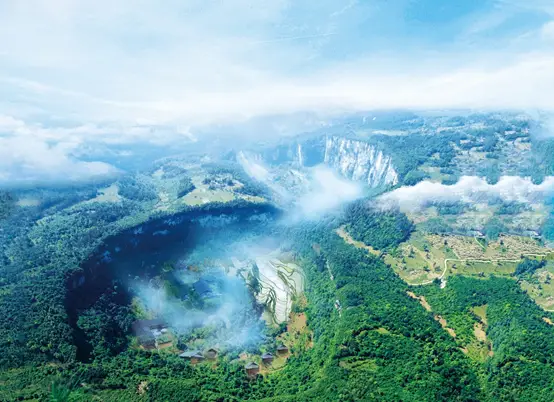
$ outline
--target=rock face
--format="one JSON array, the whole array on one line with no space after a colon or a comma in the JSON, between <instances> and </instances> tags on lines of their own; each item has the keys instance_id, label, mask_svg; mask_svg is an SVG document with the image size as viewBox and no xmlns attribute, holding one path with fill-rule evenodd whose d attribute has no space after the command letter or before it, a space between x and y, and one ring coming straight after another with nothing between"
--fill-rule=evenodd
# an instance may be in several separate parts
<instances>
[{"instance_id":1,"label":"rock face","mask_svg":"<svg viewBox=\"0 0 554 402\"><path fill-rule=\"evenodd\" d=\"M355 181L363 181L373 188L382 185L397 184L398 180L398 176L393 166L391 158L385 155L373 145L364 142L338 137L327 137L325 146L324 163L339 172L344 176Z\"/></svg>"},{"instance_id":2,"label":"rock face","mask_svg":"<svg viewBox=\"0 0 554 402\"><path fill-rule=\"evenodd\" d=\"M297 168L304 167L311 167L321 164L325 164L348 179L355 181L362 181L372 188L385 185L394 185L398 183L398 175L394 168L391 157L375 146L363 141L337 136L326 136L302 141L295 141L291 143L276 146L258 153L248 152L248 159L242 151L237 154L237 159L245 168L251 175L259 179L255 173L246 168L257 162L269 167L290 164ZM248 164L244 162L248 160Z\"/></svg>"},{"instance_id":3,"label":"rock face","mask_svg":"<svg viewBox=\"0 0 554 402\"><path fill-rule=\"evenodd\" d=\"M285 163L292 163L298 166L307 167L311 167L322 163L324 159L325 147L325 139L320 137L307 140L301 142L295 141L291 143L279 145L270 149L266 149L259 157L266 163L270 165L279 165Z\"/></svg>"}]
</instances>

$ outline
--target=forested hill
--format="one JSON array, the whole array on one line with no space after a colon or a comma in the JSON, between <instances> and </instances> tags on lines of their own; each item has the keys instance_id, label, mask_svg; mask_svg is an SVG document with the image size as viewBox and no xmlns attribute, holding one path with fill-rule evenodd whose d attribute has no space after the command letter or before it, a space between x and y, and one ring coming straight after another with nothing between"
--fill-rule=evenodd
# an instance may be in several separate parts
<instances>
[{"instance_id":1,"label":"forested hill","mask_svg":"<svg viewBox=\"0 0 554 402\"><path fill-rule=\"evenodd\" d=\"M120 202L84 202L50 213L40 208L14 208L7 217L2 220L2 245L0 307L2 314L0 318L0 367L16 367L32 363L37 364L53 361L64 363L75 360L75 349L66 309L66 282L75 272L79 272L81 264L111 236L139 227L143 224L161 228L169 217L175 222L186 222L202 216L219 216L223 215L244 216L267 213L274 215L279 212L273 206L263 203L252 203L243 200L210 203L197 206L183 206L179 213L152 210L151 204L121 198Z\"/></svg>"},{"instance_id":2,"label":"forested hill","mask_svg":"<svg viewBox=\"0 0 554 402\"><path fill-rule=\"evenodd\" d=\"M547 401L552 394L553 362L549 356L554 353L554 329L541 319L540 309L518 290L513 282L496 280L471 283L463 279L453 282L446 295L435 285L423 292L431 304L452 323L458 314L466 314L472 306L488 304L490 333L496 354L493 359L484 363L476 361L462 351L454 338L443 329L438 321L407 293L408 287L381 260L345 243L327 226L296 228L286 234L294 239L309 285L306 291L308 303L304 308L313 336L313 346L296 346L284 369L253 381L247 378L239 361L221 359L216 366L203 365L193 366L174 355L130 349L116 354L99 357L89 364L70 360L44 366L38 361L27 368L4 372L0 377L6 385L0 397L7 400L19 395L29 399L42 399L51 393L51 381L61 393L70 391L75 401L96 398L103 400L212 400L325 401L392 400L419 401L454 400L463 401L530 400Z\"/></svg>"},{"instance_id":3,"label":"forested hill","mask_svg":"<svg viewBox=\"0 0 554 402\"><path fill-rule=\"evenodd\" d=\"M317 138L317 156L296 143L243 160L212 161L167 159L144 171L96 183L77 184L71 188L21 189L0 194L0 400L191 401L554 401L554 329L553 300L554 250L549 244L554 220L550 204L538 195L529 202L505 200L498 196L477 200L426 200L414 210L381 198L424 182L446 191L463 175L472 175L490 191L503 174L530 177L516 182L529 188L550 182L552 140L531 137L532 124L527 119L499 114L444 118L412 118L377 127L358 118L344 135L347 153L327 164L322 146L339 129L335 127ZM337 185L356 180L355 167L364 165L369 154L387 158L386 180L357 200L341 203L328 215L321 213L317 219L293 220L275 204L287 190L287 208L299 207L292 202L304 191L310 193L309 173L316 156L342 176ZM136 330L137 323L162 320L160 310L141 302L142 291L155 302L177 301L185 331L155 323L151 338ZM242 321L231 322L227 309L220 313L221 282L243 289ZM219 335L229 328L255 331L254 341L242 343ZM206 323L190 325L189 315L218 311L217 318ZM259 319L276 306L282 309L282 322ZM250 167L268 174L258 181L249 176ZM209 359L195 353L213 349L220 355ZM364 166L365 178L372 176L370 167ZM262 167L264 155L273 162Z\"/></svg>"}]
</instances>

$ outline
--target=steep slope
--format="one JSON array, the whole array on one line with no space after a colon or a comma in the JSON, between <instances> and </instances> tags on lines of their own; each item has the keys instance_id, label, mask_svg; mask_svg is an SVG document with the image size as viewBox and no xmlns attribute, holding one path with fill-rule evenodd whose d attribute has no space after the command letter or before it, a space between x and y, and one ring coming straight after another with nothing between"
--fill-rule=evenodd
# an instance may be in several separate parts
<instances>
[{"instance_id":1,"label":"steep slope","mask_svg":"<svg viewBox=\"0 0 554 402\"><path fill-rule=\"evenodd\" d=\"M332 167L346 177L353 180L366 182L371 187L390 184L394 185L398 183L398 176L392 163L392 159L374 146L368 143L339 137L328 137L326 140L324 163Z\"/></svg>"},{"instance_id":2,"label":"steep slope","mask_svg":"<svg viewBox=\"0 0 554 402\"><path fill-rule=\"evenodd\" d=\"M363 183L372 188L387 185L396 185L399 180L398 174L395 168L391 157L376 146L368 142L339 136L326 136L304 141L296 141L261 150L240 151L236 153L235 158L251 176L259 180L264 180L271 176L270 172L290 168L308 168L322 164L326 165L347 179Z\"/></svg>"}]
</instances>

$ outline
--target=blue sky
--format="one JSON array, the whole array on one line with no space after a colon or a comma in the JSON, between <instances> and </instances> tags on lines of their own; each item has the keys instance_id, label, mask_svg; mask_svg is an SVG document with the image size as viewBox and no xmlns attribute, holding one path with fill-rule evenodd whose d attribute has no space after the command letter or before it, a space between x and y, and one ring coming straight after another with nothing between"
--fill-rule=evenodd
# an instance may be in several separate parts
<instances>
[{"instance_id":1,"label":"blue sky","mask_svg":"<svg viewBox=\"0 0 554 402\"><path fill-rule=\"evenodd\" d=\"M310 111L326 114L376 108L515 108L554 110L554 2L550 0L256 0L5 0L0 3L0 134L0 160L4 167L29 161L24 145L32 140L45 161L56 160L88 141L109 142L172 141L170 134L151 135L150 126L174 127L177 138L187 138L190 128L266 115Z\"/></svg>"}]
</instances>

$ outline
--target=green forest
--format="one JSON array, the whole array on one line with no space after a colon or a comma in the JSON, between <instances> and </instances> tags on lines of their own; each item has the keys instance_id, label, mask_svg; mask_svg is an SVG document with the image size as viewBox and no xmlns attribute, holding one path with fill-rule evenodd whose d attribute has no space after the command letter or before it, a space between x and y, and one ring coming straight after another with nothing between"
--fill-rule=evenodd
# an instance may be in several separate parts
<instances>
[{"instance_id":1,"label":"green forest","mask_svg":"<svg viewBox=\"0 0 554 402\"><path fill-rule=\"evenodd\" d=\"M360 199L342 204L339 213L290 223L284 206L275 201L272 185L252 179L235 159L186 165L177 159L158 164L149 172L122 175L111 181L0 191L0 401L486 401L554 401L554 314L539 307L519 285L526 281L542 287L550 283L550 259L528 257L512 262L516 271L502 276L486 275L439 277L444 259L437 266L436 276L418 286L409 286L386 262L385 254L402 257L402 245L422 238L422 234L457 234L479 249L509 233L512 219L535 210L526 203L489 198L481 204L491 212L479 225L480 237L468 237L477 230L456 227L458 217L480 212L475 206L458 200L427 202L423 220L392 206L380 206L374 198L387 190L428 180L450 185L466 174L484 176L491 185L503 174L526 175L539 184L551 173L551 142L529 138L527 121L472 115L464 119L391 121L389 129L419 130L411 135L375 135L365 140L392 156L399 182L386 188L372 188ZM172 346L147 348L135 329L136 322L158 318L137 302L138 292L128 283L135 282L165 291L195 312L215 310L218 295L202 298L205 288L179 282L176 275L186 269L200 276L203 264L187 264L167 250L179 247L208 265L238 245L256 249L269 237L286 257L277 264L297 266L302 274L303 290L292 296L288 321L270 325L261 320L265 308L256 297L265 291L259 276L268 274L261 263L243 278L250 292L246 300L257 341L223 348L216 359L196 361L178 356L182 351L191 352L189 345L223 329L213 323L159 336ZM554 237L554 216L548 199L537 210L538 222L531 232L535 243L545 247ZM275 366L263 366L260 355L270 353L276 356L285 339L290 353ZM514 142L535 152L518 160ZM245 371L250 359L261 364L260 372L253 375ZM413 261L430 253L430 245L422 244L422 256L411 250ZM218 202L203 196L211 192L230 196ZM226 269L240 277L240 262ZM435 136L433 129L446 124L448 131ZM200 197L195 205L186 204L187 195ZM282 154L270 152L276 164ZM321 147L321 138L309 140ZM284 267L280 279L289 279ZM301 327L293 319L303 318ZM118 188L107 197L106 190Z\"/></svg>"},{"instance_id":2,"label":"green forest","mask_svg":"<svg viewBox=\"0 0 554 402\"><path fill-rule=\"evenodd\" d=\"M554 328L541 319L545 314L509 279L476 280L461 277L453 279L445 291L434 285L417 289L417 293L425 296L431 305L453 325L459 336L454 340L418 302L406 294L408 287L381 259L345 243L333 231L340 222L333 219L315 224L304 223L287 229L280 235L293 240L295 257L307 276L306 304L295 307L296 311L306 313L314 347L296 346L284 368L252 379L247 376L235 352L224 355L214 364L191 364L171 353L138 350L128 347L129 328L135 318L124 293L113 287L104 291L95 304L79 317L79 326L84 329L93 348L92 359L81 362L76 351L74 333L68 321L64 298L65 281L83 255L57 249L55 241L41 258L28 254L32 247L24 248L28 269L14 272L2 280L11 282L9 297L2 295L2 360L0 400L115 401L232 401L255 400L278 401L399 401L479 401L520 400L549 401L554 393ZM356 206L345 216L348 226L371 244L382 247L394 247L413 230L405 216L396 212L367 214L363 220ZM471 325L476 320L471 308L487 304L488 334L494 347L495 356L485 361L476 361L462 352L459 343L471 337ZM60 233L41 234L34 229L32 240L47 236L77 240L87 233L65 232L74 225L60 226ZM99 215L106 226L118 216L116 208ZM81 210L78 215L63 215L62 219L87 219ZM79 222L79 228L93 227L86 220ZM268 340L277 333L267 332ZM529 271L526 262L521 271Z\"/></svg>"}]
</instances>

